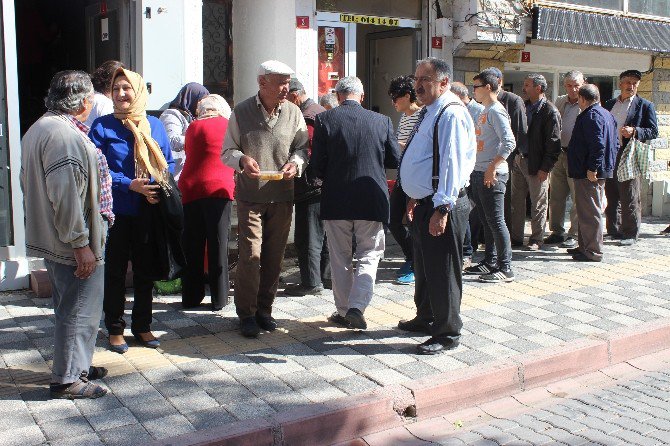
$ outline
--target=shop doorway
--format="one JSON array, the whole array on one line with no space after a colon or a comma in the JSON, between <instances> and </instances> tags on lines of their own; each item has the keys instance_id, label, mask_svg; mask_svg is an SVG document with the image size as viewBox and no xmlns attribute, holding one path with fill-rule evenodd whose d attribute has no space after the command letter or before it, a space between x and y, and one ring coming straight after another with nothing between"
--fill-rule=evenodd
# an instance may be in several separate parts
<instances>
[{"instance_id":1,"label":"shop doorway","mask_svg":"<svg viewBox=\"0 0 670 446\"><path fill-rule=\"evenodd\" d=\"M387 93L390 82L395 77L414 73L415 63L420 57L420 20L370 16L360 16L328 12L318 12L318 93L319 97L333 91L338 79L347 76L357 76L362 80L365 92L364 107L391 117L394 123L398 122L400 116L394 109Z\"/></svg>"}]
</instances>

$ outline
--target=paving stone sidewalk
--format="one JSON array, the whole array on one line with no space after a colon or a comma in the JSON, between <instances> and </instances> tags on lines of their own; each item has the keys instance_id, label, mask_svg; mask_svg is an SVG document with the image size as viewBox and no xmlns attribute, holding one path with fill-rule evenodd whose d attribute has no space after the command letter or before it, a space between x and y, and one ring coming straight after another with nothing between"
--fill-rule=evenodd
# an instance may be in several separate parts
<instances>
[{"instance_id":1,"label":"paving stone sidewalk","mask_svg":"<svg viewBox=\"0 0 670 446\"><path fill-rule=\"evenodd\" d=\"M670 349L658 353L607 368L572 379L562 381L488 403L443 416L368 435L350 442L347 446L424 446L433 445L456 446L533 446L537 445L558 446L579 446L584 445L619 446L670 445Z\"/></svg>"},{"instance_id":2,"label":"paving stone sidewalk","mask_svg":"<svg viewBox=\"0 0 670 446\"><path fill-rule=\"evenodd\" d=\"M290 297L279 294L274 309L281 329L252 341L239 336L233 304L215 314L206 309L182 311L178 296L156 297L152 330L161 338L162 347L156 351L132 345L124 356L107 351L104 329L100 331L94 364L108 367L111 373L103 382L111 391L106 397L92 401L48 401L49 363L52 357L53 315L50 299L37 299L30 293L0 294L0 444L41 445L131 445L204 429L238 420L267 416L310 403L323 402L411 380L561 344L580 338L670 316L670 238L657 235L668 222L646 219L641 240L627 249L608 242L603 263L574 263L562 248L534 252L514 250L515 282L508 284L484 284L466 278L462 310L464 326L460 348L446 354L430 357L415 355L415 346L427 338L415 337L394 328L399 320L414 316L413 287L393 284L394 272L402 261L398 247L389 242L385 260L381 264L372 305L366 312L369 329L363 332L346 331L325 321L334 310L332 294L329 290L318 296ZM286 261L285 283L297 282L298 276L294 258Z\"/></svg>"}]
</instances>

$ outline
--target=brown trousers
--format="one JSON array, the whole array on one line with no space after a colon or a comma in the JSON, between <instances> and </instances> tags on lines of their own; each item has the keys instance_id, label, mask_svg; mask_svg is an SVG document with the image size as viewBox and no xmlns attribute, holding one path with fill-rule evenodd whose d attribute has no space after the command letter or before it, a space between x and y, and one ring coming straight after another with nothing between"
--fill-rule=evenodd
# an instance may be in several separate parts
<instances>
[{"instance_id":1,"label":"brown trousers","mask_svg":"<svg viewBox=\"0 0 670 446\"><path fill-rule=\"evenodd\" d=\"M513 243L522 243L524 239L524 231L526 215L526 197L530 192L531 206L531 234L529 239L529 243L536 242L542 246L546 224L548 205L548 196L549 180L540 181L537 175L530 175L528 169L528 163L527 159L517 155L513 166L509 166L512 173L511 225L510 236Z\"/></svg>"},{"instance_id":2,"label":"brown trousers","mask_svg":"<svg viewBox=\"0 0 670 446\"><path fill-rule=\"evenodd\" d=\"M640 230L641 220L641 215L640 178L619 182L615 171L614 178L607 178L605 186L605 192L607 199L607 206L605 210L606 218L606 225L607 233L611 235L619 234L625 239L637 239Z\"/></svg>"},{"instance_id":3,"label":"brown trousers","mask_svg":"<svg viewBox=\"0 0 670 446\"><path fill-rule=\"evenodd\" d=\"M578 231L578 246L585 256L593 260L602 260L603 250L603 220L602 222L604 187L605 180L600 180L593 182L587 179L574 179L575 201L575 205L579 222Z\"/></svg>"},{"instance_id":4,"label":"brown trousers","mask_svg":"<svg viewBox=\"0 0 670 446\"><path fill-rule=\"evenodd\" d=\"M259 314L266 316L271 316L273 302L277 291L279 278L292 218L293 202L267 203L254 203L239 201L237 203L239 240L238 241L239 257L236 274L234 296L237 314L241 319Z\"/></svg>"}]
</instances>

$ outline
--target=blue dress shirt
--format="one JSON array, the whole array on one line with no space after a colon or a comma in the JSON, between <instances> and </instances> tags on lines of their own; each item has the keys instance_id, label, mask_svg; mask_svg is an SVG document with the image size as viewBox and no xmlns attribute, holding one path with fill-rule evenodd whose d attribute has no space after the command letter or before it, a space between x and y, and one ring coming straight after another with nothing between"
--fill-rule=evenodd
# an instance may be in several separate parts
<instances>
[{"instance_id":1,"label":"blue dress shirt","mask_svg":"<svg viewBox=\"0 0 670 446\"><path fill-rule=\"evenodd\" d=\"M470 176L474 168L476 155L476 140L474 124L469 112L456 95L448 91L427 107L427 112L417 132L406 149L400 169L400 174L403 190L410 198L419 199L433 195L432 180L433 134L434 123L438 113L448 103L456 102L461 105L452 105L447 108L440 119L438 129L440 160L438 189L433 198L434 207L442 205L454 205L459 195L459 191L468 185Z\"/></svg>"},{"instance_id":2,"label":"blue dress shirt","mask_svg":"<svg viewBox=\"0 0 670 446\"><path fill-rule=\"evenodd\" d=\"M125 127L121 121L111 114L97 118L94 122L89 133L89 137L105 156L108 163L112 180L113 212L117 215L124 215L133 216L138 214L140 201L143 197L138 193L129 190L130 183L135 177L134 146L134 137L131 131ZM151 129L151 136L158 144L166 159L170 173L174 173L174 162L169 139L163 126L159 119L152 116L147 116Z\"/></svg>"}]
</instances>

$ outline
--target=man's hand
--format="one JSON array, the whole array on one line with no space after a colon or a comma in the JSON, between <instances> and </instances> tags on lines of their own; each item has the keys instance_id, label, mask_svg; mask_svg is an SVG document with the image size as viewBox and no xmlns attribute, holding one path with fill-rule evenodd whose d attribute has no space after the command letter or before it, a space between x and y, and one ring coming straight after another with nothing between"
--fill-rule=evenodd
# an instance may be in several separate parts
<instances>
[{"instance_id":1,"label":"man's hand","mask_svg":"<svg viewBox=\"0 0 670 446\"><path fill-rule=\"evenodd\" d=\"M433 236L441 236L445 232L449 214L442 215L441 213L435 210L433 214L430 219L429 226L429 233Z\"/></svg>"},{"instance_id":2,"label":"man's hand","mask_svg":"<svg viewBox=\"0 0 670 446\"><path fill-rule=\"evenodd\" d=\"M413 213L416 206L416 200L411 198L408 202L407 205L406 211L407 219L408 222L412 222L414 217Z\"/></svg>"},{"instance_id":3,"label":"man's hand","mask_svg":"<svg viewBox=\"0 0 670 446\"><path fill-rule=\"evenodd\" d=\"M489 165L489 166L485 172L484 177L484 185L489 188L493 186L497 183L496 172L495 167L491 165Z\"/></svg>"},{"instance_id":4,"label":"man's hand","mask_svg":"<svg viewBox=\"0 0 670 446\"><path fill-rule=\"evenodd\" d=\"M243 172L246 176L250 178L257 179L260 177L260 168L256 160L246 155L243 155L239 162Z\"/></svg>"},{"instance_id":5,"label":"man's hand","mask_svg":"<svg viewBox=\"0 0 670 446\"><path fill-rule=\"evenodd\" d=\"M148 203L153 205L158 203L160 202L160 198L156 196L157 197L146 197L146 199Z\"/></svg>"},{"instance_id":6,"label":"man's hand","mask_svg":"<svg viewBox=\"0 0 670 446\"><path fill-rule=\"evenodd\" d=\"M539 181L543 182L547 180L549 173L542 170L538 170L537 177Z\"/></svg>"},{"instance_id":7,"label":"man's hand","mask_svg":"<svg viewBox=\"0 0 670 446\"><path fill-rule=\"evenodd\" d=\"M74 273L75 277L82 279L86 279L91 276L94 271L96 267L96 260L94 255L92 251L88 245L81 248L75 248L74 251L75 259L77 263L77 268Z\"/></svg>"},{"instance_id":8,"label":"man's hand","mask_svg":"<svg viewBox=\"0 0 670 446\"><path fill-rule=\"evenodd\" d=\"M630 126L625 126L621 128L620 132L622 137L625 138L630 138L634 136L635 132L635 128Z\"/></svg>"},{"instance_id":9,"label":"man's hand","mask_svg":"<svg viewBox=\"0 0 670 446\"><path fill-rule=\"evenodd\" d=\"M587 173L587 177L589 181L593 182L597 182L598 180L597 176L597 172L592 171L588 170Z\"/></svg>"},{"instance_id":10,"label":"man's hand","mask_svg":"<svg viewBox=\"0 0 670 446\"><path fill-rule=\"evenodd\" d=\"M289 179L294 178L297 174L297 166L296 164L292 162L288 162L283 166L281 170L284 174L283 179Z\"/></svg>"},{"instance_id":11,"label":"man's hand","mask_svg":"<svg viewBox=\"0 0 670 446\"><path fill-rule=\"evenodd\" d=\"M129 188L130 190L143 195L148 198L157 198L157 193L160 186L156 184L149 184L150 179L146 178L136 178L131 181Z\"/></svg>"}]
</instances>

